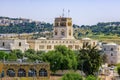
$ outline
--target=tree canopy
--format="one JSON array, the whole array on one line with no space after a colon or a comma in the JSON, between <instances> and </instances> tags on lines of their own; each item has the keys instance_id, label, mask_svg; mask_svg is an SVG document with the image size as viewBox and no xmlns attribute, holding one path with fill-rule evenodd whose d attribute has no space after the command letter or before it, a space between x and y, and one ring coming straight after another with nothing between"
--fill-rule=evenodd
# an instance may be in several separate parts
<instances>
[{"instance_id":1,"label":"tree canopy","mask_svg":"<svg viewBox=\"0 0 120 80\"><path fill-rule=\"evenodd\" d=\"M80 74L72 72L70 73L68 73L63 76L61 80L83 80L83 78Z\"/></svg>"},{"instance_id":2,"label":"tree canopy","mask_svg":"<svg viewBox=\"0 0 120 80\"><path fill-rule=\"evenodd\" d=\"M71 50L66 47L66 46L58 45L60 46L56 46L55 50L50 51L45 54L44 53L43 59L46 63L46 61L49 62L50 62L50 66L52 71L55 72L57 70L61 70L72 69L76 69L77 67L77 59L75 53Z\"/></svg>"},{"instance_id":3,"label":"tree canopy","mask_svg":"<svg viewBox=\"0 0 120 80\"><path fill-rule=\"evenodd\" d=\"M78 67L80 70L84 70L82 71L87 75L95 75L96 72L98 72L100 65L101 67L102 62L102 58L100 54L100 51L95 47L97 46L92 47L90 44L86 43L84 44L83 45L82 49L79 50L78 59Z\"/></svg>"}]
</instances>

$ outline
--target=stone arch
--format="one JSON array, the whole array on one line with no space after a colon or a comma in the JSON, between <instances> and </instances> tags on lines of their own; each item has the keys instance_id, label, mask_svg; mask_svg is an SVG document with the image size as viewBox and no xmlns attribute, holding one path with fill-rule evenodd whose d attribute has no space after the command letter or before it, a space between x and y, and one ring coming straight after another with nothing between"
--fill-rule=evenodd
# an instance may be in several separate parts
<instances>
[{"instance_id":1,"label":"stone arch","mask_svg":"<svg viewBox=\"0 0 120 80\"><path fill-rule=\"evenodd\" d=\"M18 68L18 77L26 77L26 71L24 69L20 68L19 70Z\"/></svg>"},{"instance_id":2,"label":"stone arch","mask_svg":"<svg viewBox=\"0 0 120 80\"><path fill-rule=\"evenodd\" d=\"M28 77L32 77L37 76L37 73L35 69L31 68L32 69L29 69L28 73Z\"/></svg>"},{"instance_id":3,"label":"stone arch","mask_svg":"<svg viewBox=\"0 0 120 80\"><path fill-rule=\"evenodd\" d=\"M42 77L47 77L48 75L47 70L43 68L39 70L39 76Z\"/></svg>"},{"instance_id":4,"label":"stone arch","mask_svg":"<svg viewBox=\"0 0 120 80\"><path fill-rule=\"evenodd\" d=\"M9 69L8 69L6 73L7 73L7 76L11 77L15 77L15 70L11 68Z\"/></svg>"},{"instance_id":5,"label":"stone arch","mask_svg":"<svg viewBox=\"0 0 120 80\"><path fill-rule=\"evenodd\" d=\"M65 32L63 28L61 31L61 35L64 36L65 34Z\"/></svg>"}]
</instances>

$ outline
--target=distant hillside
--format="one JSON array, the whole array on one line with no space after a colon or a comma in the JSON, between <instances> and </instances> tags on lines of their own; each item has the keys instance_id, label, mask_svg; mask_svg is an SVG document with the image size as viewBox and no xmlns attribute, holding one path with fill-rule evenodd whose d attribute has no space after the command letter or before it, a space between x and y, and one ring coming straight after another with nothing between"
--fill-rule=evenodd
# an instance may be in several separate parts
<instances>
[{"instance_id":1,"label":"distant hillside","mask_svg":"<svg viewBox=\"0 0 120 80\"><path fill-rule=\"evenodd\" d=\"M76 25L72 26L74 27L74 35L78 37L76 38L79 38L85 36L83 37L87 36L91 36L95 35L93 36L97 35L101 35L108 36L117 35L119 38L120 34L120 22L107 22L105 23L99 23L95 25L90 26L88 25L84 25L80 26Z\"/></svg>"},{"instance_id":2,"label":"distant hillside","mask_svg":"<svg viewBox=\"0 0 120 80\"><path fill-rule=\"evenodd\" d=\"M33 21L29 19L21 18L14 18L4 17L0 17L0 33L3 33L1 34L6 33L29 33L36 32L51 31L52 29L52 24L38 21Z\"/></svg>"}]
</instances>

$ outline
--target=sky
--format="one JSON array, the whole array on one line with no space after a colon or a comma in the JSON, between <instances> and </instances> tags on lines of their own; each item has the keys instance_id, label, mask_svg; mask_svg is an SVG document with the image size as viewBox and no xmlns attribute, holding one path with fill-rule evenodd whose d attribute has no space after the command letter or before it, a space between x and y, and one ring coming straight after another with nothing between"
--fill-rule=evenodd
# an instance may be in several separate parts
<instances>
[{"instance_id":1,"label":"sky","mask_svg":"<svg viewBox=\"0 0 120 80\"><path fill-rule=\"evenodd\" d=\"M8 17L17 18L21 17L22 18L26 18L31 19L37 21L42 21L52 23L54 22L54 18L62 16L63 10L64 9L65 18L66 17L68 17L68 10L70 10L69 17L71 17L73 21L73 24L82 25L93 25L98 23L99 22L105 22L120 21L120 0L0 0L0 16L4 16Z\"/></svg>"}]
</instances>

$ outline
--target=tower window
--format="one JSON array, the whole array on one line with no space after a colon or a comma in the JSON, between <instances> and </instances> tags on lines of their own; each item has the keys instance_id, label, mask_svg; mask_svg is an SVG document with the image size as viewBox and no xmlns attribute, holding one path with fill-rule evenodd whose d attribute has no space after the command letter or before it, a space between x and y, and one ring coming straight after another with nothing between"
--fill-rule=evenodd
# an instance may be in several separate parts
<instances>
[{"instance_id":1,"label":"tower window","mask_svg":"<svg viewBox=\"0 0 120 80\"><path fill-rule=\"evenodd\" d=\"M64 37L65 34L63 29L61 32L61 36L62 34Z\"/></svg>"},{"instance_id":2,"label":"tower window","mask_svg":"<svg viewBox=\"0 0 120 80\"><path fill-rule=\"evenodd\" d=\"M60 23L60 26L66 26L66 23Z\"/></svg>"},{"instance_id":3,"label":"tower window","mask_svg":"<svg viewBox=\"0 0 120 80\"><path fill-rule=\"evenodd\" d=\"M5 43L3 41L2 46L5 46Z\"/></svg>"},{"instance_id":4,"label":"tower window","mask_svg":"<svg viewBox=\"0 0 120 80\"><path fill-rule=\"evenodd\" d=\"M111 51L113 51L113 48L111 48Z\"/></svg>"},{"instance_id":5,"label":"tower window","mask_svg":"<svg viewBox=\"0 0 120 80\"><path fill-rule=\"evenodd\" d=\"M71 36L71 30L69 30L69 36Z\"/></svg>"},{"instance_id":6,"label":"tower window","mask_svg":"<svg viewBox=\"0 0 120 80\"><path fill-rule=\"evenodd\" d=\"M55 35L57 35L57 32L55 30Z\"/></svg>"},{"instance_id":7,"label":"tower window","mask_svg":"<svg viewBox=\"0 0 120 80\"><path fill-rule=\"evenodd\" d=\"M21 42L19 42L19 46L21 46Z\"/></svg>"},{"instance_id":8,"label":"tower window","mask_svg":"<svg viewBox=\"0 0 120 80\"><path fill-rule=\"evenodd\" d=\"M70 22L68 22L68 26L72 26L72 23Z\"/></svg>"}]
</instances>

